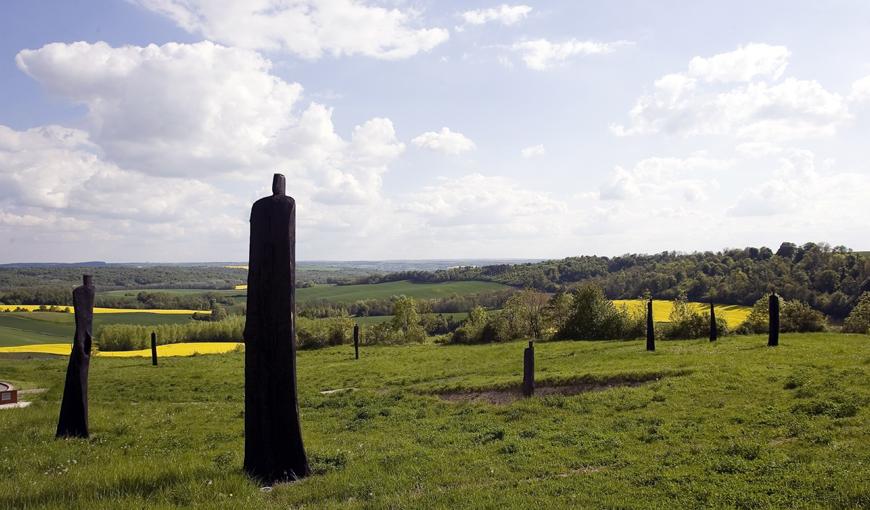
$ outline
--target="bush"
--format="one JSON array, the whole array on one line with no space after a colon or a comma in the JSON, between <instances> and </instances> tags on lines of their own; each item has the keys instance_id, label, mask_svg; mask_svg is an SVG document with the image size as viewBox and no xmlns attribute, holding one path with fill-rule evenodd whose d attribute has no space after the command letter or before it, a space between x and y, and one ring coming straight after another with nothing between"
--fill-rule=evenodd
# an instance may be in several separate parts
<instances>
[{"instance_id":1,"label":"bush","mask_svg":"<svg viewBox=\"0 0 870 510\"><path fill-rule=\"evenodd\" d=\"M102 326L97 329L95 337L99 349L105 351L119 351L144 349L150 347L150 336L152 331L157 334L158 345L185 342L242 342L245 318L240 316L230 316L222 321L191 321L185 324L164 324L153 326L118 324ZM353 322L350 318L342 317L315 320L298 317L296 324L298 349L315 348L350 343L352 339Z\"/></svg>"},{"instance_id":2,"label":"bush","mask_svg":"<svg viewBox=\"0 0 870 510\"><path fill-rule=\"evenodd\" d=\"M843 325L843 332L850 333L859 333L866 334L870 333L870 292L864 292L859 299L859 301L846 318Z\"/></svg>"},{"instance_id":3,"label":"bush","mask_svg":"<svg viewBox=\"0 0 870 510\"><path fill-rule=\"evenodd\" d=\"M157 334L157 341L159 345L183 342L241 342L245 319L239 316L232 316L222 321L216 322L194 321L184 324L163 324L151 326L122 324L106 325L98 328L95 335L96 342L100 350L107 351L130 350L144 349L150 346L150 336L152 331Z\"/></svg>"},{"instance_id":4,"label":"bush","mask_svg":"<svg viewBox=\"0 0 870 510\"><path fill-rule=\"evenodd\" d=\"M681 294L674 302L672 311L669 317L669 322L663 328L663 337L669 339L692 339L696 338L709 337L710 329L710 316L709 312L702 313L696 312L688 302L685 294ZM728 334L728 328L727 323L723 317L717 317L716 321L718 336L724 336Z\"/></svg>"},{"instance_id":5,"label":"bush","mask_svg":"<svg viewBox=\"0 0 870 510\"><path fill-rule=\"evenodd\" d=\"M786 301L780 297L780 332L816 332L825 330L826 319L823 314L811 308L808 304L794 300ZM756 301L746 321L738 327L737 332L741 334L756 334L767 333L769 326L769 296L765 296Z\"/></svg>"},{"instance_id":6,"label":"bush","mask_svg":"<svg viewBox=\"0 0 870 510\"><path fill-rule=\"evenodd\" d=\"M781 308L780 329L784 332L819 332L825 330L826 320L824 314L811 308L808 304L798 301L792 300L785 302Z\"/></svg>"},{"instance_id":7,"label":"bush","mask_svg":"<svg viewBox=\"0 0 870 510\"><path fill-rule=\"evenodd\" d=\"M317 348L352 343L354 321L348 317L336 317L320 319L310 319L302 317L298 317L296 322L297 334L297 348L302 349Z\"/></svg>"},{"instance_id":8,"label":"bush","mask_svg":"<svg viewBox=\"0 0 870 510\"><path fill-rule=\"evenodd\" d=\"M472 309L468 314L466 319L453 333L451 337L450 343L463 344L468 344L481 343L482 339L483 331L488 322L487 313L483 308L478 306Z\"/></svg>"},{"instance_id":9,"label":"bush","mask_svg":"<svg viewBox=\"0 0 870 510\"><path fill-rule=\"evenodd\" d=\"M645 334L645 316L641 313L631 313L624 307L618 308L609 300L605 296L601 288L590 284L586 284L572 291L570 314L556 334L557 338L586 340L621 339L639 338Z\"/></svg>"}]
</instances>

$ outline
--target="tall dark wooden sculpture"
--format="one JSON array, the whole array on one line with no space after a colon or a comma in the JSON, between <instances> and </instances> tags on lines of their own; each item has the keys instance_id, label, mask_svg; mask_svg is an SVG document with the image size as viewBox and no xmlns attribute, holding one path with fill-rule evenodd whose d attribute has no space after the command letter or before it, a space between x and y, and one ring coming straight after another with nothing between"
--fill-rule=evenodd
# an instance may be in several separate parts
<instances>
[{"instance_id":1,"label":"tall dark wooden sculpture","mask_svg":"<svg viewBox=\"0 0 870 510\"><path fill-rule=\"evenodd\" d=\"M83 285L73 289L73 299L75 318L75 330L73 344L68 365L59 419L56 433L56 437L88 437L88 407L87 390L89 363L91 351L93 314L95 292L92 275L83 275Z\"/></svg>"},{"instance_id":2,"label":"tall dark wooden sculpture","mask_svg":"<svg viewBox=\"0 0 870 510\"><path fill-rule=\"evenodd\" d=\"M718 335L718 330L716 320L714 305L712 301L710 303L710 342L716 342Z\"/></svg>"},{"instance_id":3,"label":"tall dark wooden sculpture","mask_svg":"<svg viewBox=\"0 0 870 510\"><path fill-rule=\"evenodd\" d=\"M246 322L244 331L245 349L245 449L244 468L249 475L265 483L302 478L310 473L301 433L296 382L295 277L295 200L285 195L285 177L275 173L272 186L273 195L256 201L251 209L250 228L250 243Z\"/></svg>"},{"instance_id":4,"label":"tall dark wooden sculpture","mask_svg":"<svg viewBox=\"0 0 870 510\"><path fill-rule=\"evenodd\" d=\"M653 309L653 300L650 298L647 304L647 321L646 344L646 351L655 351L655 334L654 330Z\"/></svg>"},{"instance_id":5,"label":"tall dark wooden sculpture","mask_svg":"<svg viewBox=\"0 0 870 510\"><path fill-rule=\"evenodd\" d=\"M769 333L768 346L778 346L780 323L780 300L778 295L775 292L770 295L769 302Z\"/></svg>"},{"instance_id":6,"label":"tall dark wooden sculpture","mask_svg":"<svg viewBox=\"0 0 870 510\"><path fill-rule=\"evenodd\" d=\"M158 365L157 356L157 343L156 332L151 332L151 345L152 363L153 367Z\"/></svg>"},{"instance_id":7,"label":"tall dark wooden sculpture","mask_svg":"<svg viewBox=\"0 0 870 510\"><path fill-rule=\"evenodd\" d=\"M353 339L355 354L355 359L359 359L359 344L360 338L359 333L360 333L358 324L355 324L353 331Z\"/></svg>"},{"instance_id":8,"label":"tall dark wooden sculpture","mask_svg":"<svg viewBox=\"0 0 870 510\"><path fill-rule=\"evenodd\" d=\"M523 394L527 397L533 396L534 390L534 341L529 341L528 347L524 349L523 382Z\"/></svg>"}]
</instances>

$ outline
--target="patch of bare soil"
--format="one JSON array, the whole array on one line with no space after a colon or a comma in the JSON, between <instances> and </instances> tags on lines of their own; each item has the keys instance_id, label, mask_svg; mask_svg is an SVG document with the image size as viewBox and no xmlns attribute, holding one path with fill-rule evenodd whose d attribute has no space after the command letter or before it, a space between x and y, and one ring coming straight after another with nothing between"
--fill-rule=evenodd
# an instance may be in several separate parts
<instances>
[{"instance_id":1,"label":"patch of bare soil","mask_svg":"<svg viewBox=\"0 0 870 510\"><path fill-rule=\"evenodd\" d=\"M587 392L602 391L617 387L634 387L656 381L664 377L686 375L686 372L619 375L606 378L583 378L562 383L549 383L545 381L535 384L534 397L553 395L560 395L569 396ZM456 402L486 402L494 404L508 404L524 398L521 385L513 387L487 390L464 390L438 393L439 397L447 401Z\"/></svg>"}]
</instances>

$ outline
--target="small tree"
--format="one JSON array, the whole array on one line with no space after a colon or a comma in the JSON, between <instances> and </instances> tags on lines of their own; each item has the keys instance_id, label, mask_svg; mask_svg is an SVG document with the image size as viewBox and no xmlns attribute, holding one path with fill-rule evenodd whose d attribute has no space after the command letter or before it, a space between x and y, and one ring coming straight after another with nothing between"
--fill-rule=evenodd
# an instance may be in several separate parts
<instances>
[{"instance_id":1,"label":"small tree","mask_svg":"<svg viewBox=\"0 0 870 510\"><path fill-rule=\"evenodd\" d=\"M211 313L210 320L215 322L223 320L227 318L228 314L226 310L221 304L213 303L211 307Z\"/></svg>"},{"instance_id":2,"label":"small tree","mask_svg":"<svg viewBox=\"0 0 870 510\"><path fill-rule=\"evenodd\" d=\"M426 334L421 323L416 301L412 298L404 296L400 296L395 299L393 303L393 317L391 321L391 325L393 329L400 331L408 342L422 342L426 339Z\"/></svg>"},{"instance_id":3,"label":"small tree","mask_svg":"<svg viewBox=\"0 0 870 510\"><path fill-rule=\"evenodd\" d=\"M864 292L859 299L858 302L846 318L843 325L843 332L848 333L858 333L865 334L870 333L870 292Z\"/></svg>"}]
</instances>

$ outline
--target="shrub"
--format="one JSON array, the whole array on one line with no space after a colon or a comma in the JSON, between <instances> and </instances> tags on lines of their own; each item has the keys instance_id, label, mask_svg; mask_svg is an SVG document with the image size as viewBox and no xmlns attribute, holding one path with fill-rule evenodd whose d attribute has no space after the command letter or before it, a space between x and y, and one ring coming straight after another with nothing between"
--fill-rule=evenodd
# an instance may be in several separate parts
<instances>
[{"instance_id":1,"label":"shrub","mask_svg":"<svg viewBox=\"0 0 870 510\"><path fill-rule=\"evenodd\" d=\"M864 292L859 299L859 301L846 318L843 325L843 332L850 333L860 333L865 334L870 333L870 292Z\"/></svg>"},{"instance_id":2,"label":"shrub","mask_svg":"<svg viewBox=\"0 0 870 510\"><path fill-rule=\"evenodd\" d=\"M297 333L297 348L303 349L317 348L351 343L352 339L354 322L348 317L336 317L320 319L310 319L302 317L297 317L296 325Z\"/></svg>"},{"instance_id":3,"label":"shrub","mask_svg":"<svg viewBox=\"0 0 870 510\"><path fill-rule=\"evenodd\" d=\"M806 303L795 300L786 301L780 298L780 332L816 332L825 330L826 319L822 313L813 309ZM755 303L746 321L738 327L737 332L741 334L754 334L767 333L769 326L769 296L764 296Z\"/></svg>"},{"instance_id":4,"label":"shrub","mask_svg":"<svg viewBox=\"0 0 870 510\"><path fill-rule=\"evenodd\" d=\"M152 331L157 334L157 341L159 345L183 342L225 342L242 341L242 334L244 326L244 318L239 316L232 316L222 321L216 322L194 321L184 324L164 324L149 326L141 325L119 324L106 325L98 328L95 335L96 342L100 350L108 351L146 349L150 344L150 336Z\"/></svg>"},{"instance_id":5,"label":"shrub","mask_svg":"<svg viewBox=\"0 0 870 510\"><path fill-rule=\"evenodd\" d=\"M591 284L586 284L572 291L572 299L570 313L563 326L555 335L559 338L587 340L612 339L623 339L636 338L644 335L645 329L645 320L643 314L631 313L624 307L618 308L609 300L605 296L601 288Z\"/></svg>"},{"instance_id":6,"label":"shrub","mask_svg":"<svg viewBox=\"0 0 870 510\"><path fill-rule=\"evenodd\" d=\"M663 328L663 337L669 339L690 339L708 337L710 332L710 316L709 312L700 313L694 310L688 302L685 294L681 294L674 302L672 311L669 317L669 323L665 324ZM716 321L717 327L717 332L719 336L724 336L728 334L728 328L727 323L723 317L717 317Z\"/></svg>"},{"instance_id":7,"label":"shrub","mask_svg":"<svg viewBox=\"0 0 870 510\"><path fill-rule=\"evenodd\" d=\"M144 349L150 346L150 336L152 331L157 334L157 340L159 345L183 342L242 342L245 318L240 316L230 316L222 321L191 321L185 324L164 324L153 326L120 324L106 325L98 328L95 337L99 349L105 351L119 351ZM297 345L300 349L313 348L350 343L352 339L353 322L350 318L342 317L315 320L298 317L296 322L297 338Z\"/></svg>"},{"instance_id":8,"label":"shrub","mask_svg":"<svg viewBox=\"0 0 870 510\"><path fill-rule=\"evenodd\" d=\"M826 322L825 316L820 312L813 309L807 304L800 301L793 300L785 302L781 308L780 330L784 332L815 332L824 331Z\"/></svg>"}]
</instances>

